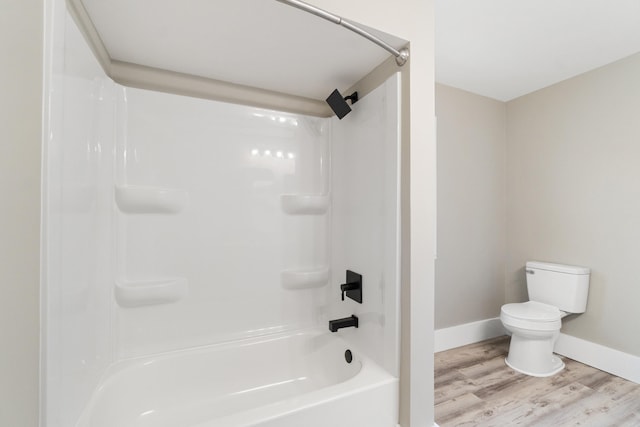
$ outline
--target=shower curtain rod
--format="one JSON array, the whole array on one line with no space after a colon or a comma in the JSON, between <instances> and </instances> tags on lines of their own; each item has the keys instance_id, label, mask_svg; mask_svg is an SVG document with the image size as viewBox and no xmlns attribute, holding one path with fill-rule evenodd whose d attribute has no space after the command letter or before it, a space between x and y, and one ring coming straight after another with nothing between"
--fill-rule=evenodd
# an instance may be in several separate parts
<instances>
[{"instance_id":1,"label":"shower curtain rod","mask_svg":"<svg viewBox=\"0 0 640 427\"><path fill-rule=\"evenodd\" d=\"M405 48L398 50L393 47L379 38L356 25L336 15L314 6L299 0L275 0L280 2L302 10L344 27L354 32L376 44L389 52L395 56L397 65L402 66L406 63L409 57L409 50Z\"/></svg>"}]
</instances>

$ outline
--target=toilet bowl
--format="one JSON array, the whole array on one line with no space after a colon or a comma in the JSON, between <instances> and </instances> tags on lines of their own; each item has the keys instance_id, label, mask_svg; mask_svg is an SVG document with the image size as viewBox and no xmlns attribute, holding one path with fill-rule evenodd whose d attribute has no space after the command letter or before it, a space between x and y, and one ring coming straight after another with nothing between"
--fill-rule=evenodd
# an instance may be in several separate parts
<instances>
[{"instance_id":1,"label":"toilet bowl","mask_svg":"<svg viewBox=\"0 0 640 427\"><path fill-rule=\"evenodd\" d=\"M502 306L500 318L505 328L512 334L508 357L504 361L511 368L521 373L532 376L543 377L554 375L564 368L564 363L556 356L552 354L554 345L558 337L561 326L561 318L566 314L553 306L532 301L523 303L507 304Z\"/></svg>"},{"instance_id":2,"label":"toilet bowl","mask_svg":"<svg viewBox=\"0 0 640 427\"><path fill-rule=\"evenodd\" d=\"M561 359L553 354L553 349L561 328L562 318L571 313L583 313L586 309L590 272L589 268L531 261L526 263L525 270L530 301L522 303L510 303L502 306L500 318L506 330L511 333L509 352L505 362L511 368L521 373L532 376L543 377L554 375L565 367Z\"/></svg>"}]
</instances>

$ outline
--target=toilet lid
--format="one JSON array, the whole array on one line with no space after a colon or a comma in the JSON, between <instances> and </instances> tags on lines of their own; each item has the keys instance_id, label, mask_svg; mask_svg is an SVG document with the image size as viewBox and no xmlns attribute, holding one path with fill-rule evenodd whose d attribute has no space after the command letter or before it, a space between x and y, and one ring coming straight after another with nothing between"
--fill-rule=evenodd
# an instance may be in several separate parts
<instances>
[{"instance_id":1,"label":"toilet lid","mask_svg":"<svg viewBox=\"0 0 640 427\"><path fill-rule=\"evenodd\" d=\"M517 319L527 320L531 320L539 322L550 322L559 320L561 317L561 312L557 307L533 301L522 303L515 303L503 305L501 311L507 315Z\"/></svg>"}]
</instances>

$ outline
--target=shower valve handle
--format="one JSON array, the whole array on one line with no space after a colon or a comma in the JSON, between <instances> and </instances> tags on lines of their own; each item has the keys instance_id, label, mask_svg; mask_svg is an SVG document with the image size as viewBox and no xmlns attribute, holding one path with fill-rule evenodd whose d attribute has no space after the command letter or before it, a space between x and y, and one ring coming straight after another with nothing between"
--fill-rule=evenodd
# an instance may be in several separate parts
<instances>
[{"instance_id":1,"label":"shower valve handle","mask_svg":"<svg viewBox=\"0 0 640 427\"><path fill-rule=\"evenodd\" d=\"M340 285L341 291L341 298L343 302L345 298L345 292L349 291L354 290L360 289L361 285L360 282L352 282L343 284Z\"/></svg>"},{"instance_id":2,"label":"shower valve handle","mask_svg":"<svg viewBox=\"0 0 640 427\"><path fill-rule=\"evenodd\" d=\"M362 275L349 270L346 270L346 283L340 285L341 293L341 298L343 302L345 299L345 295L351 299L361 304L362 302Z\"/></svg>"}]
</instances>

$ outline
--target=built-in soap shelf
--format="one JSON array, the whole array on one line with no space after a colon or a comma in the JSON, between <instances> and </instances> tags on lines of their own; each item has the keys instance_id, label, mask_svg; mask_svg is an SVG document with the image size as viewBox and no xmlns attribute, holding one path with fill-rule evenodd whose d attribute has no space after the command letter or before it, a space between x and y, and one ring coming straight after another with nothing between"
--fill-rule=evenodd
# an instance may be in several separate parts
<instances>
[{"instance_id":1,"label":"built-in soap shelf","mask_svg":"<svg viewBox=\"0 0 640 427\"><path fill-rule=\"evenodd\" d=\"M137 281L117 281L115 288L115 297L119 306L128 308L135 307L171 303L176 302L186 297L188 289L188 282L186 278L165 278L163 279Z\"/></svg>"},{"instance_id":2,"label":"built-in soap shelf","mask_svg":"<svg viewBox=\"0 0 640 427\"><path fill-rule=\"evenodd\" d=\"M325 286L329 280L329 267L321 267L313 269L285 270L281 272L281 281L283 288L292 290L317 288Z\"/></svg>"},{"instance_id":3,"label":"built-in soap shelf","mask_svg":"<svg viewBox=\"0 0 640 427\"><path fill-rule=\"evenodd\" d=\"M145 186L121 185L115 185L115 198L117 206L121 212L129 214L147 214L151 213L162 214L174 214L178 213L184 209L188 202L188 194L185 190L168 188Z\"/></svg>"},{"instance_id":4,"label":"built-in soap shelf","mask_svg":"<svg viewBox=\"0 0 640 427\"><path fill-rule=\"evenodd\" d=\"M326 213L330 203L330 198L328 194L283 194L281 197L281 203L282 209L285 213L293 215L318 215Z\"/></svg>"}]
</instances>

